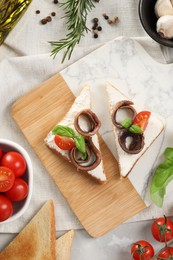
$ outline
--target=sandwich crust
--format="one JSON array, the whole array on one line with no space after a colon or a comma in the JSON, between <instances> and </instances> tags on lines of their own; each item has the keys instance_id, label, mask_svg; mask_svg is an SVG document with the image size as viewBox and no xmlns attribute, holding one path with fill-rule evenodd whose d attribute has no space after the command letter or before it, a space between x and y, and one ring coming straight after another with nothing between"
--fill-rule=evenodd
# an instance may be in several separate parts
<instances>
[{"instance_id":1,"label":"sandwich crust","mask_svg":"<svg viewBox=\"0 0 173 260\"><path fill-rule=\"evenodd\" d=\"M55 247L55 243L56 237L55 226L54 205L51 199L44 204L40 210L18 235L14 239L0 254L0 260L56 260Z\"/></svg>"}]
</instances>

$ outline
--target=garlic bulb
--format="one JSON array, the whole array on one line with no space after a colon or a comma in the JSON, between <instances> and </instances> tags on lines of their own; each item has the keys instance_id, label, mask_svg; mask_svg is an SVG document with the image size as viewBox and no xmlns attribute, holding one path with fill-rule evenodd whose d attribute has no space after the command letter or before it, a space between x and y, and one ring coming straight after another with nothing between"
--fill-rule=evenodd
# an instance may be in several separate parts
<instances>
[{"instance_id":1,"label":"garlic bulb","mask_svg":"<svg viewBox=\"0 0 173 260\"><path fill-rule=\"evenodd\" d=\"M155 6L154 10L157 17L160 17L166 15L173 15L173 0L157 0Z\"/></svg>"},{"instance_id":2,"label":"garlic bulb","mask_svg":"<svg viewBox=\"0 0 173 260\"><path fill-rule=\"evenodd\" d=\"M173 38L173 15L166 15L161 17L160 17L157 22L156 27L157 32L161 35L161 37L168 39L169 39Z\"/></svg>"}]
</instances>

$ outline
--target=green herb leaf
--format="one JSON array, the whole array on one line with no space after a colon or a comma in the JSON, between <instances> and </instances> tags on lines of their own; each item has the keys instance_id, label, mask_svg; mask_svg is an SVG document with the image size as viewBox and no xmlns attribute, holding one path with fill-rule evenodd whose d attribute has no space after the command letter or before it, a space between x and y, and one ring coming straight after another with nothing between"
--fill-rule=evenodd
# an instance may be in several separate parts
<instances>
[{"instance_id":1,"label":"green herb leaf","mask_svg":"<svg viewBox=\"0 0 173 260\"><path fill-rule=\"evenodd\" d=\"M129 119L124 119L121 124L124 128L129 128L132 124L132 120L128 118Z\"/></svg>"},{"instance_id":2,"label":"green herb leaf","mask_svg":"<svg viewBox=\"0 0 173 260\"><path fill-rule=\"evenodd\" d=\"M139 134L143 132L141 128L137 125L134 124L130 126L129 129L130 132L133 133Z\"/></svg>"},{"instance_id":3,"label":"green herb leaf","mask_svg":"<svg viewBox=\"0 0 173 260\"><path fill-rule=\"evenodd\" d=\"M54 41L50 42L53 47L52 54L51 54L54 58L62 49L66 49L62 60L63 63L66 58L70 59L72 53L75 47L80 41L83 36L84 36L85 32L88 32L89 30L86 23L88 14L95 6L94 5L93 0L76 0L78 1L71 0L67 0L60 4L60 5L65 11L65 16L67 19L67 23L66 21L67 27L67 34L65 38L61 39L58 41Z\"/></svg>"},{"instance_id":4,"label":"green herb leaf","mask_svg":"<svg viewBox=\"0 0 173 260\"><path fill-rule=\"evenodd\" d=\"M173 148L168 147L168 149L167 147L164 153L165 158L171 160L173 160Z\"/></svg>"},{"instance_id":5,"label":"green herb leaf","mask_svg":"<svg viewBox=\"0 0 173 260\"><path fill-rule=\"evenodd\" d=\"M52 130L52 133L55 135L65 136L68 137L73 138L75 137L75 133L73 129L67 126L59 125L55 126Z\"/></svg>"},{"instance_id":6,"label":"green herb leaf","mask_svg":"<svg viewBox=\"0 0 173 260\"><path fill-rule=\"evenodd\" d=\"M166 192L166 188L168 184L173 178L173 148L167 148L164 153L165 157L166 157L165 161L158 166L155 171L153 175L151 180L150 191L150 195L152 200L158 207L162 207L164 198Z\"/></svg>"},{"instance_id":7,"label":"green herb leaf","mask_svg":"<svg viewBox=\"0 0 173 260\"><path fill-rule=\"evenodd\" d=\"M77 136L75 136L74 141L78 150L82 153L82 160L85 160L87 156L86 150L86 146L85 139L83 136L79 135Z\"/></svg>"}]
</instances>

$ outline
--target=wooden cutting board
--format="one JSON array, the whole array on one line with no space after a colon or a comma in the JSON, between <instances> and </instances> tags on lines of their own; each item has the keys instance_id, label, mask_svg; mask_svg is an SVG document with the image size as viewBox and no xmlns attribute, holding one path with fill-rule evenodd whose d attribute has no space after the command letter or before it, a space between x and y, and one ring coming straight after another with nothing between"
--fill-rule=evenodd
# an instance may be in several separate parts
<instances>
[{"instance_id":1,"label":"wooden cutting board","mask_svg":"<svg viewBox=\"0 0 173 260\"><path fill-rule=\"evenodd\" d=\"M83 174L76 171L75 167L68 163L48 149L44 143L44 139L55 124L61 120L72 104L75 98L71 91L62 77L57 74L41 84L29 93L15 102L12 107L12 115L30 144L52 178L66 199L71 208L76 215L83 226L91 236L98 237L106 233L125 221L145 208L146 206L128 179L120 179L117 162L101 138L100 137L102 155L104 160L105 170L108 180L107 184L100 185L95 182Z\"/></svg>"}]
</instances>

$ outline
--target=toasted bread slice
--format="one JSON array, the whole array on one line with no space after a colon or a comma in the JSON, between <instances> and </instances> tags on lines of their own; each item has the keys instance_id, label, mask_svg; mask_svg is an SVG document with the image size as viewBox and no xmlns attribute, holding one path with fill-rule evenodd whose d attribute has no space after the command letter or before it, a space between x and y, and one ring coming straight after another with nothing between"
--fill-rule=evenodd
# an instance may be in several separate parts
<instances>
[{"instance_id":1,"label":"toasted bread slice","mask_svg":"<svg viewBox=\"0 0 173 260\"><path fill-rule=\"evenodd\" d=\"M74 230L71 230L69 231L62 236L56 240L56 260L70 260L71 250L74 237Z\"/></svg>"},{"instance_id":2,"label":"toasted bread slice","mask_svg":"<svg viewBox=\"0 0 173 260\"><path fill-rule=\"evenodd\" d=\"M144 132L144 146L140 152L136 154L130 154L124 151L121 147L118 140L119 129L113 124L112 124L115 140L115 145L117 153L117 159L119 164L120 174L123 177L125 177L130 173L137 162L141 157L158 137L162 132L164 129L164 120L159 116L151 112L151 115L149 120L148 125ZM117 103L123 100L131 100L117 88L109 83L106 83L106 88L108 96L109 104L110 115L112 115L112 113ZM137 112L137 113L143 110L139 105L135 103L134 107Z\"/></svg>"},{"instance_id":3,"label":"toasted bread slice","mask_svg":"<svg viewBox=\"0 0 173 260\"><path fill-rule=\"evenodd\" d=\"M56 259L55 248L56 233L55 228L54 206L52 200L48 200L42 207L39 211L25 227L14 239L0 254L0 259L3 260L42 260L52 260Z\"/></svg>"},{"instance_id":4,"label":"toasted bread slice","mask_svg":"<svg viewBox=\"0 0 173 260\"><path fill-rule=\"evenodd\" d=\"M70 109L61 121L56 124L70 127L71 128L75 131L76 131L74 125L74 119L76 115L77 114L81 111L85 109L91 109L91 99L90 88L87 84L83 89L80 94L75 100L71 108ZM54 141L55 135L50 131L45 139L45 142L47 146L55 152L60 154L66 159L70 162L71 162L70 158L69 157L69 151L63 150L58 147ZM102 159L100 163L95 169L85 172L86 171L81 171L79 172L84 172L88 174L88 175L96 180L100 183L105 183L106 181L106 176L104 172L103 162ZM98 138L97 134L96 133L93 137L92 135L92 141L99 151L100 150Z\"/></svg>"}]
</instances>

